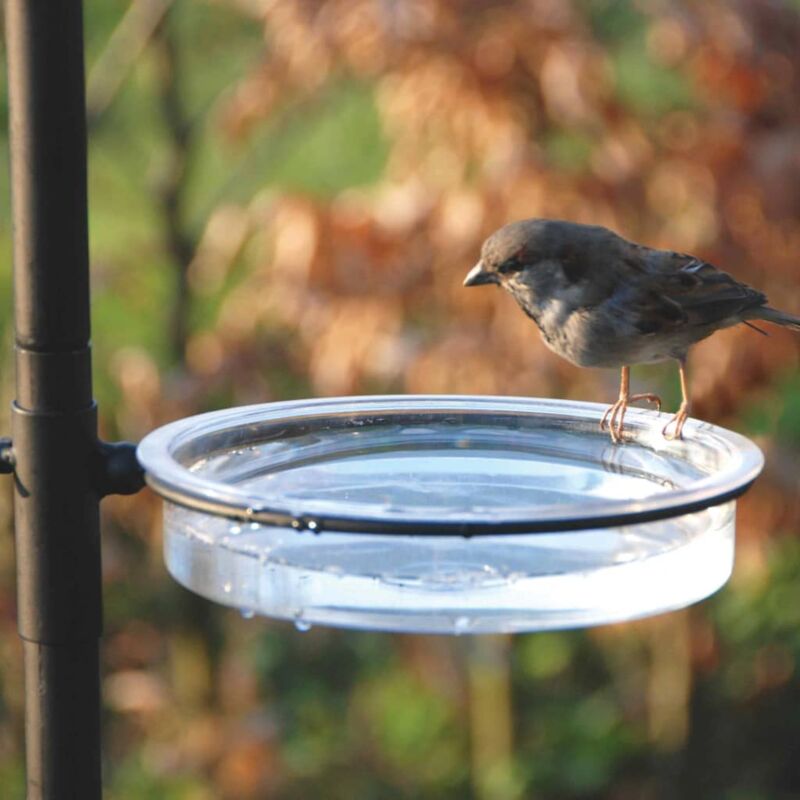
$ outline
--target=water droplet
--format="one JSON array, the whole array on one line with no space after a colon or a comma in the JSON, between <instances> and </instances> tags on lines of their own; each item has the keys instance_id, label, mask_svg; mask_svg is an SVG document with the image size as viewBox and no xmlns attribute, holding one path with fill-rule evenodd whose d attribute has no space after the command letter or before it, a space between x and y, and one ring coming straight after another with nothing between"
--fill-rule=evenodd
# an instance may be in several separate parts
<instances>
[{"instance_id":1,"label":"water droplet","mask_svg":"<svg viewBox=\"0 0 800 800\"><path fill-rule=\"evenodd\" d=\"M253 531L259 530L261 528L261 524L257 522L252 522L249 526L250 530Z\"/></svg>"},{"instance_id":2,"label":"water droplet","mask_svg":"<svg viewBox=\"0 0 800 800\"><path fill-rule=\"evenodd\" d=\"M302 525L299 519L293 519L291 523L291 527L296 530L302 530Z\"/></svg>"},{"instance_id":3,"label":"water droplet","mask_svg":"<svg viewBox=\"0 0 800 800\"><path fill-rule=\"evenodd\" d=\"M234 536L240 534L242 530L241 526L239 525L232 525L229 529L229 533Z\"/></svg>"},{"instance_id":4,"label":"water droplet","mask_svg":"<svg viewBox=\"0 0 800 800\"><path fill-rule=\"evenodd\" d=\"M253 516L255 512L253 508L251 507L247 507L245 511L245 516L249 518Z\"/></svg>"},{"instance_id":5,"label":"water droplet","mask_svg":"<svg viewBox=\"0 0 800 800\"><path fill-rule=\"evenodd\" d=\"M241 615L244 619L252 619L255 615L255 610L247 608L243 608L239 610Z\"/></svg>"},{"instance_id":6,"label":"water droplet","mask_svg":"<svg viewBox=\"0 0 800 800\"><path fill-rule=\"evenodd\" d=\"M307 524L307 528L313 533L319 532L319 523L314 520L310 520Z\"/></svg>"},{"instance_id":7,"label":"water droplet","mask_svg":"<svg viewBox=\"0 0 800 800\"><path fill-rule=\"evenodd\" d=\"M456 618L453 625L454 634L459 635L466 632L472 625L472 621L469 617L461 616Z\"/></svg>"},{"instance_id":8,"label":"water droplet","mask_svg":"<svg viewBox=\"0 0 800 800\"><path fill-rule=\"evenodd\" d=\"M302 614L295 617L294 624L295 628L300 632L306 632L310 630L312 626L309 622L302 618Z\"/></svg>"},{"instance_id":9,"label":"water droplet","mask_svg":"<svg viewBox=\"0 0 800 800\"><path fill-rule=\"evenodd\" d=\"M223 584L223 590L226 594L230 594L232 590L232 584L229 580Z\"/></svg>"}]
</instances>

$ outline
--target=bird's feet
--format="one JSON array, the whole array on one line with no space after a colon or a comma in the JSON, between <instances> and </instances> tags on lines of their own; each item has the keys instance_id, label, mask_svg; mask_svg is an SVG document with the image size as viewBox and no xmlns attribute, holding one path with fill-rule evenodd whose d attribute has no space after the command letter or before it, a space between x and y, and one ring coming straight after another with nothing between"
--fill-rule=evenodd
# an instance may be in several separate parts
<instances>
[{"instance_id":1,"label":"bird's feet","mask_svg":"<svg viewBox=\"0 0 800 800\"><path fill-rule=\"evenodd\" d=\"M678 412L667 422L662 431L664 438L671 441L681 439L684 425L689 416L689 407L688 403L682 403L679 408Z\"/></svg>"},{"instance_id":2,"label":"bird's feet","mask_svg":"<svg viewBox=\"0 0 800 800\"><path fill-rule=\"evenodd\" d=\"M618 444L624 442L624 417L628 407L632 403L640 400L644 400L656 406L658 412L661 408L661 398L653 393L640 393L626 396L621 395L618 400L605 411L600 423L601 431L608 430L614 443Z\"/></svg>"}]
</instances>

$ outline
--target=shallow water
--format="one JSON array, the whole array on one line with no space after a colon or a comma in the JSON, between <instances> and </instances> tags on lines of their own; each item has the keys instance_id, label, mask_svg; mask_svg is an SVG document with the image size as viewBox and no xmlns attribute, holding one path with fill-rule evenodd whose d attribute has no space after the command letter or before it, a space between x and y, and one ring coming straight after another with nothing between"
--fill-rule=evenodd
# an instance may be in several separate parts
<instances>
[{"instance_id":1,"label":"shallow water","mask_svg":"<svg viewBox=\"0 0 800 800\"><path fill-rule=\"evenodd\" d=\"M608 515L609 506L629 515L646 503L692 489L737 458L736 451L718 429L694 429L688 442L666 443L658 433L663 423L655 414L631 411L637 441L616 447L578 403L576 416L489 410L439 413L436 400L423 399L410 411L320 413L271 422L249 421L178 444L171 455L194 475L233 492L250 516L238 521L165 503L165 553L168 567L178 581L202 595L239 609L246 617L261 614L293 621L300 631L317 624L398 631L456 634L527 631L602 624L682 607L717 590L730 576L734 552L735 502L660 521L572 531L481 536L433 535L427 525L443 523L549 525L549 520ZM408 525L407 534L339 532L363 519ZM258 511L277 511L304 522L294 528L258 523ZM509 401L502 404L524 409L539 401Z\"/></svg>"}]
</instances>

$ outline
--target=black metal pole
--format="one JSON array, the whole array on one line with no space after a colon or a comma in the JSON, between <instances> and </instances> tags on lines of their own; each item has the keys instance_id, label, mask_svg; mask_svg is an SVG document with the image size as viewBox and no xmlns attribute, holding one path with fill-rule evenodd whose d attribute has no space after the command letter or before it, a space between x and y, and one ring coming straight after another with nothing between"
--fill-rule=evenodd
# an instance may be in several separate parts
<instances>
[{"instance_id":1,"label":"black metal pole","mask_svg":"<svg viewBox=\"0 0 800 800\"><path fill-rule=\"evenodd\" d=\"M19 632L24 641L26 689L27 798L99 799L101 795L99 640L101 632L98 447L91 379L82 6L80 0L6 0L14 236L17 392L12 415L16 489L15 504Z\"/></svg>"}]
</instances>

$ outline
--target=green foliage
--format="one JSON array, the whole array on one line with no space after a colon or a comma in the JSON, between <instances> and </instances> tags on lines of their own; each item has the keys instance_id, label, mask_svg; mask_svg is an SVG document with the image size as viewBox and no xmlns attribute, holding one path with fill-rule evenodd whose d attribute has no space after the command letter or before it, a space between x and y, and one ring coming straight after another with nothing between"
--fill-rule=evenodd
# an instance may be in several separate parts
<instances>
[{"instance_id":1,"label":"green foliage","mask_svg":"<svg viewBox=\"0 0 800 800\"><path fill-rule=\"evenodd\" d=\"M145 764L140 756L133 756L115 767L112 780L107 793L109 800L151 800L157 796L160 800L212 800L213 795L206 782L198 776L188 775L170 775L164 776L154 773L151 765Z\"/></svg>"},{"instance_id":2,"label":"green foliage","mask_svg":"<svg viewBox=\"0 0 800 800\"><path fill-rule=\"evenodd\" d=\"M632 113L646 117L657 117L670 110L693 107L696 103L690 83L677 67L667 67L654 61L646 46L646 34L649 20L642 5L628 0L588 0L583 4L596 37L608 47L611 57L617 97Z\"/></svg>"},{"instance_id":3,"label":"green foliage","mask_svg":"<svg viewBox=\"0 0 800 800\"><path fill-rule=\"evenodd\" d=\"M597 39L607 44L613 45L635 37L639 37L643 33L646 23L646 19L639 5L631 0L581 0L580 5L587 18Z\"/></svg>"},{"instance_id":4,"label":"green foliage","mask_svg":"<svg viewBox=\"0 0 800 800\"><path fill-rule=\"evenodd\" d=\"M343 82L330 88L300 116L294 116L282 127L280 118L264 128L258 152L250 164L242 185L236 190L250 193L265 182L284 188L329 197L345 188L374 183L382 175L387 149L383 140L371 86Z\"/></svg>"},{"instance_id":5,"label":"green foliage","mask_svg":"<svg viewBox=\"0 0 800 800\"><path fill-rule=\"evenodd\" d=\"M752 435L773 437L784 446L795 446L800 443L800 377L793 373L788 373L776 381L776 385L771 392L763 391L753 397L741 412L743 430Z\"/></svg>"},{"instance_id":6,"label":"green foliage","mask_svg":"<svg viewBox=\"0 0 800 800\"><path fill-rule=\"evenodd\" d=\"M531 681L537 681L554 678L564 672L570 664L575 650L575 644L574 637L568 634L554 633L543 633L536 636L527 636L520 639L516 648L517 656L522 673Z\"/></svg>"},{"instance_id":7,"label":"green foliage","mask_svg":"<svg viewBox=\"0 0 800 800\"><path fill-rule=\"evenodd\" d=\"M4 797L8 800L23 800L26 795L26 779L23 764L18 758L13 761L9 761L5 760L0 763L0 784L3 788Z\"/></svg>"},{"instance_id":8,"label":"green foliage","mask_svg":"<svg viewBox=\"0 0 800 800\"><path fill-rule=\"evenodd\" d=\"M620 43L613 51L612 61L618 99L633 112L644 117L658 117L671 110L692 108L696 103L690 82L678 69L666 67L656 63L649 56L643 37L636 37Z\"/></svg>"},{"instance_id":9,"label":"green foliage","mask_svg":"<svg viewBox=\"0 0 800 800\"><path fill-rule=\"evenodd\" d=\"M741 581L736 591L722 593L714 600L714 610L722 638L731 648L731 656L739 652L749 659L760 647L779 642L791 652L793 659L800 659L800 551L800 544L794 537L774 541L770 549L767 574L750 581Z\"/></svg>"},{"instance_id":10,"label":"green foliage","mask_svg":"<svg viewBox=\"0 0 800 800\"><path fill-rule=\"evenodd\" d=\"M792 798L796 789L798 774L796 762L785 762L780 753L786 742L795 742L800 734L800 723L794 715L785 711L800 701L797 682L797 664L800 657L800 547L796 539L779 539L769 549L768 569L765 574L740 578L732 588L717 595L709 605L720 642L720 654L716 666L699 677L695 693L696 725L687 756L687 768L690 774L696 769L706 798L751 797Z\"/></svg>"},{"instance_id":11,"label":"green foliage","mask_svg":"<svg viewBox=\"0 0 800 800\"><path fill-rule=\"evenodd\" d=\"M592 155L593 143L590 137L577 131L555 131L548 136L544 137L542 144L548 160L554 168L570 173L579 173L585 170L588 166Z\"/></svg>"}]
</instances>

